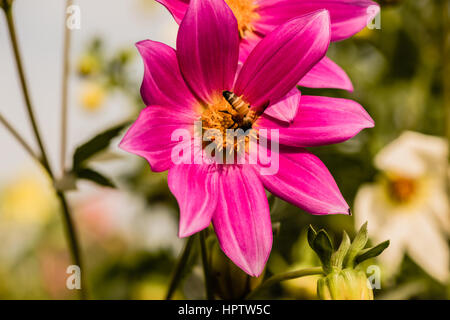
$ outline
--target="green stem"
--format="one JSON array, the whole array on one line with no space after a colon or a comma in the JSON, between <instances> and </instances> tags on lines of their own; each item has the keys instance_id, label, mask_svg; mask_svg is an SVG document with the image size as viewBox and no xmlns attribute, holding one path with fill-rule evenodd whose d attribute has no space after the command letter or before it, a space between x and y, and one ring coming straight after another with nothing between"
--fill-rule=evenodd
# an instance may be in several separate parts
<instances>
[{"instance_id":1,"label":"green stem","mask_svg":"<svg viewBox=\"0 0 450 320\"><path fill-rule=\"evenodd\" d=\"M39 162L44 168L53 182L55 183L55 178L49 163L47 155L40 133L35 117L25 76L17 39L13 15L12 4L3 7L6 15L8 28L9 33L20 81L21 86L29 119L32 127L35 138L38 144L41 155L39 158ZM84 274L85 270L82 264L80 250L75 228L71 216L70 209L67 203L64 192L59 191L55 191L61 205L67 238L74 264L78 266L82 270L81 277L81 284L80 296L83 300L87 298L86 289L84 282Z\"/></svg>"},{"instance_id":2,"label":"green stem","mask_svg":"<svg viewBox=\"0 0 450 320\"><path fill-rule=\"evenodd\" d=\"M85 301L88 297L83 274L86 271L81 267L83 266L82 259L80 252L79 243L77 236L76 231L67 201L64 193L60 191L57 191L57 196L60 201L63 213L63 219L67 236L69 241L68 241L72 258L75 264L80 267L81 273L80 279L81 283L80 298Z\"/></svg>"},{"instance_id":3,"label":"green stem","mask_svg":"<svg viewBox=\"0 0 450 320\"><path fill-rule=\"evenodd\" d=\"M308 268L299 270L275 275L269 278L247 295L245 299L250 299L266 289L277 283L284 281L311 275L320 275L324 274L322 267L314 267L312 268Z\"/></svg>"},{"instance_id":4,"label":"green stem","mask_svg":"<svg viewBox=\"0 0 450 320\"><path fill-rule=\"evenodd\" d=\"M5 8L6 17L9 33L19 77L20 82L30 122L32 126L33 132L41 153L42 163L51 176L53 177L53 174L51 170L46 152L43 144L38 126L35 118L27 84L25 79L25 75L21 58L17 40L14 20L12 6Z\"/></svg>"},{"instance_id":5,"label":"green stem","mask_svg":"<svg viewBox=\"0 0 450 320\"><path fill-rule=\"evenodd\" d=\"M214 296L212 288L210 272L209 268L207 252L206 245L206 239L205 230L201 230L199 237L201 249L202 262L204 275L205 287L206 299L209 300L214 300Z\"/></svg>"},{"instance_id":6,"label":"green stem","mask_svg":"<svg viewBox=\"0 0 450 320\"><path fill-rule=\"evenodd\" d=\"M61 137L60 156L60 160L61 174L64 175L65 171L66 154L67 144L67 117L68 95L68 82L70 67L70 57L71 35L71 31L66 25L66 21L64 18L64 30L63 59L62 89L61 102ZM73 0L67 0L65 8L66 9L73 4Z\"/></svg>"},{"instance_id":7,"label":"green stem","mask_svg":"<svg viewBox=\"0 0 450 320\"><path fill-rule=\"evenodd\" d=\"M189 237L181 254L180 258L177 263L173 273L171 279L166 296L165 300L170 300L178 286L179 283L182 278L183 272L183 270L188 261L192 247L194 239L193 235Z\"/></svg>"}]
</instances>

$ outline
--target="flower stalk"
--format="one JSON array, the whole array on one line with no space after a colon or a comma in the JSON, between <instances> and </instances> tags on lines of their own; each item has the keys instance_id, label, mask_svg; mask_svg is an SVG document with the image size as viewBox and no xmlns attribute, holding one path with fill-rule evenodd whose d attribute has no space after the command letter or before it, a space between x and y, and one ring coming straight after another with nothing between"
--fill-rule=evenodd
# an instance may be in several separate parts
<instances>
[{"instance_id":1,"label":"flower stalk","mask_svg":"<svg viewBox=\"0 0 450 320\"><path fill-rule=\"evenodd\" d=\"M208 262L209 262L208 258L206 242L206 232L207 231L203 230L199 233L200 247L201 245L201 251L203 270L204 275L205 287L206 299L209 300L214 300L214 295L211 282L211 277L210 270Z\"/></svg>"},{"instance_id":2,"label":"flower stalk","mask_svg":"<svg viewBox=\"0 0 450 320\"><path fill-rule=\"evenodd\" d=\"M188 238L184 248L181 254L171 278L165 300L171 300L172 297L179 284L179 283L182 278L183 272L189 258L194 240L194 236L192 236Z\"/></svg>"},{"instance_id":3,"label":"flower stalk","mask_svg":"<svg viewBox=\"0 0 450 320\"><path fill-rule=\"evenodd\" d=\"M8 124L3 117L1 121L25 149L31 155L41 164L54 184L56 180L50 165L47 154L35 116L34 111L29 92L17 39L12 7L13 0L2 0L1 7L5 12L9 34L21 86L22 92L24 97L26 109L32 128L34 136L38 145L40 153L39 155L35 155L31 148L25 142L17 132ZM67 239L74 264L78 266L82 270L80 282L81 282L80 299L87 299L87 295L84 280L84 270L81 256L79 243L75 227L72 219L70 210L64 192L56 190L56 194L61 206Z\"/></svg>"},{"instance_id":4,"label":"flower stalk","mask_svg":"<svg viewBox=\"0 0 450 320\"><path fill-rule=\"evenodd\" d=\"M61 103L61 137L60 154L60 158L61 174L64 175L65 171L66 154L67 144L67 117L68 95L68 83L70 67L70 58L71 36L71 30L65 25L66 21L64 18L64 29L63 58L62 90ZM67 0L65 10L73 4L73 0Z\"/></svg>"},{"instance_id":5,"label":"flower stalk","mask_svg":"<svg viewBox=\"0 0 450 320\"><path fill-rule=\"evenodd\" d=\"M246 296L246 299L251 299L256 296L264 290L280 282L284 281L298 278L306 276L317 275L323 275L324 273L322 267L313 267L311 268L307 268L289 272L278 274L271 277L266 280Z\"/></svg>"}]
</instances>

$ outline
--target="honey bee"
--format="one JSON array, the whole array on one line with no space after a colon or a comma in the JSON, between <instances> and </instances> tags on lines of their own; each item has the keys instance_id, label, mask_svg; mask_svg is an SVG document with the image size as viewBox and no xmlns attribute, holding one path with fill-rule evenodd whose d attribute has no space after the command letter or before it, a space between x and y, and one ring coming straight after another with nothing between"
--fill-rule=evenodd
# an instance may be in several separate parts
<instances>
[{"instance_id":1,"label":"honey bee","mask_svg":"<svg viewBox=\"0 0 450 320\"><path fill-rule=\"evenodd\" d=\"M233 115L233 120L237 126L244 129L248 129L252 127L252 124L256 121L258 114L253 110L251 110L251 106L247 103L240 97L229 91L223 91L223 96L233 109L236 113L236 115Z\"/></svg>"}]
</instances>

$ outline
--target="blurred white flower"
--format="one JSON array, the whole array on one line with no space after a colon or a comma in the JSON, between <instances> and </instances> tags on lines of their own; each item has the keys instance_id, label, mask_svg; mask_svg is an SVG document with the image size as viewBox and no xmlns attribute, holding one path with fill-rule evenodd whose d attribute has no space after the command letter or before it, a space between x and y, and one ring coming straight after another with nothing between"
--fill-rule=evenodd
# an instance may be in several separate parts
<instances>
[{"instance_id":1,"label":"blurred white flower","mask_svg":"<svg viewBox=\"0 0 450 320\"><path fill-rule=\"evenodd\" d=\"M183 242L183 240L177 237L178 231L178 222L176 219L176 213L163 204L159 205L153 205L148 208L145 214L141 215L135 222L135 233L136 243L138 243L145 249L155 251L163 249L169 249L173 254L177 254L181 249Z\"/></svg>"},{"instance_id":2,"label":"blurred white flower","mask_svg":"<svg viewBox=\"0 0 450 320\"><path fill-rule=\"evenodd\" d=\"M382 149L375 158L375 165L382 173L379 179L374 183L361 186L356 196L355 203L355 222L357 226L368 220L370 226L369 231L371 238L376 242L390 239L391 243L389 248L378 259L390 274L394 273L400 266L404 253L408 254L414 261L433 277L442 282L446 282L449 278L449 248L447 244L447 236L450 231L449 203L446 192L446 185L448 177L447 161L448 149L446 139L408 131Z\"/></svg>"}]
</instances>

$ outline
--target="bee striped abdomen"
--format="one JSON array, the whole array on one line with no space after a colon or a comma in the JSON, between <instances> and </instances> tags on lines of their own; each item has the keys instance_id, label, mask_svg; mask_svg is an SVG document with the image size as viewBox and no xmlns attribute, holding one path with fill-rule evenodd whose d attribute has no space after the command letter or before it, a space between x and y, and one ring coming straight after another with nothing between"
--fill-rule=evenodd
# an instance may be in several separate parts
<instances>
[{"instance_id":1,"label":"bee striped abdomen","mask_svg":"<svg viewBox=\"0 0 450 320\"><path fill-rule=\"evenodd\" d=\"M224 97L231 106L238 114L241 119L243 119L248 113L250 109L250 105L248 104L242 99L240 97L229 91L224 91L223 94Z\"/></svg>"}]
</instances>

